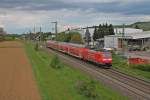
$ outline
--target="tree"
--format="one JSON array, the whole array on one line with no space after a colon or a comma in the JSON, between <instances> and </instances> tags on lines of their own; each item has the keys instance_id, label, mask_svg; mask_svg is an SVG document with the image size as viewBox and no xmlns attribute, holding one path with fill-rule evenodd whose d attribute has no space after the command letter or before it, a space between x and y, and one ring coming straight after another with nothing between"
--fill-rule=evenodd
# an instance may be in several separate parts
<instances>
[{"instance_id":1,"label":"tree","mask_svg":"<svg viewBox=\"0 0 150 100\"><path fill-rule=\"evenodd\" d=\"M85 34L85 42L87 42L88 46L90 41L91 43L91 35L88 28L87 27Z\"/></svg>"},{"instance_id":2,"label":"tree","mask_svg":"<svg viewBox=\"0 0 150 100\"><path fill-rule=\"evenodd\" d=\"M72 36L72 32L68 32L70 33L66 33L65 38L65 42L70 42Z\"/></svg>"},{"instance_id":3,"label":"tree","mask_svg":"<svg viewBox=\"0 0 150 100\"><path fill-rule=\"evenodd\" d=\"M70 31L70 28L68 28L67 31Z\"/></svg>"},{"instance_id":4,"label":"tree","mask_svg":"<svg viewBox=\"0 0 150 100\"><path fill-rule=\"evenodd\" d=\"M93 39L95 42L97 38L98 40L98 31L96 25L94 31L93 35Z\"/></svg>"},{"instance_id":5,"label":"tree","mask_svg":"<svg viewBox=\"0 0 150 100\"><path fill-rule=\"evenodd\" d=\"M136 29L140 29L140 28L137 24L135 27Z\"/></svg>"},{"instance_id":6,"label":"tree","mask_svg":"<svg viewBox=\"0 0 150 100\"><path fill-rule=\"evenodd\" d=\"M100 23L98 30L98 34L97 32L98 35L97 39L102 38L103 38L104 32L104 24L103 27Z\"/></svg>"},{"instance_id":7,"label":"tree","mask_svg":"<svg viewBox=\"0 0 150 100\"><path fill-rule=\"evenodd\" d=\"M73 32L73 34L72 34L70 42L74 43L78 43L78 44L82 43L82 37L80 33L76 32L77 33Z\"/></svg>"},{"instance_id":8,"label":"tree","mask_svg":"<svg viewBox=\"0 0 150 100\"><path fill-rule=\"evenodd\" d=\"M106 22L105 27L104 34L103 38L105 35L109 35L110 34L109 31L110 33L109 28L109 26Z\"/></svg>"},{"instance_id":9,"label":"tree","mask_svg":"<svg viewBox=\"0 0 150 100\"><path fill-rule=\"evenodd\" d=\"M60 32L62 33L57 34L56 40L59 41L60 41L64 42L65 40L65 32Z\"/></svg>"},{"instance_id":10,"label":"tree","mask_svg":"<svg viewBox=\"0 0 150 100\"><path fill-rule=\"evenodd\" d=\"M112 24L108 25L107 23L105 24L101 24L103 25L99 24L98 29L96 26L94 27L93 40L96 41L96 39L103 38L104 38L105 35L114 35L115 33L114 32L114 28Z\"/></svg>"},{"instance_id":11,"label":"tree","mask_svg":"<svg viewBox=\"0 0 150 100\"><path fill-rule=\"evenodd\" d=\"M114 32L114 28L112 24L110 24L109 27L109 35L114 35L115 33Z\"/></svg>"}]
</instances>

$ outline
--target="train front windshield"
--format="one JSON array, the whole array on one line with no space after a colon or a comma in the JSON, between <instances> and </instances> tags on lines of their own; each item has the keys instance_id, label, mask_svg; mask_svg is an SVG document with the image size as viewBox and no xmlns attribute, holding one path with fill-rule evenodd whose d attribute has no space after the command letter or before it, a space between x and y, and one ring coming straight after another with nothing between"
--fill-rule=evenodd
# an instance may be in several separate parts
<instances>
[{"instance_id":1,"label":"train front windshield","mask_svg":"<svg viewBox=\"0 0 150 100\"><path fill-rule=\"evenodd\" d=\"M103 57L108 59L112 58L112 56L110 52L104 52L103 55Z\"/></svg>"}]
</instances>

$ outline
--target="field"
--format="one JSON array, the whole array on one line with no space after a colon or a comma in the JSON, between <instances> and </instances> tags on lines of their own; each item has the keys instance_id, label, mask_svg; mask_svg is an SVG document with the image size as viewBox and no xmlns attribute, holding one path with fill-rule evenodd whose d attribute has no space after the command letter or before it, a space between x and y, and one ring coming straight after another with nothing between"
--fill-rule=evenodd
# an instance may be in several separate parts
<instances>
[{"instance_id":1,"label":"field","mask_svg":"<svg viewBox=\"0 0 150 100\"><path fill-rule=\"evenodd\" d=\"M34 77L32 73L32 68L28 60L22 43L14 41L9 41L5 42L0 42L0 100L40 100L40 95L38 91L37 85L36 85Z\"/></svg>"},{"instance_id":2,"label":"field","mask_svg":"<svg viewBox=\"0 0 150 100\"><path fill-rule=\"evenodd\" d=\"M54 56L53 54L49 54L46 52L42 50L36 51L35 50L33 46L30 42L24 44L29 58L33 68L35 76L39 86L42 97L43 100L126 100L127 98L123 96L119 93L110 89L110 88L105 86L104 84L100 84L100 83L94 80L89 76L80 72L79 70L73 68L66 64L62 62L61 61L61 66L63 66L59 69L52 68L52 67L50 64L51 61L53 56ZM93 93L98 93L98 97L95 99L89 99L88 97L78 93L78 91L76 87L76 83L80 81L86 81L84 82L94 81L95 87L96 87L96 91Z\"/></svg>"}]
</instances>

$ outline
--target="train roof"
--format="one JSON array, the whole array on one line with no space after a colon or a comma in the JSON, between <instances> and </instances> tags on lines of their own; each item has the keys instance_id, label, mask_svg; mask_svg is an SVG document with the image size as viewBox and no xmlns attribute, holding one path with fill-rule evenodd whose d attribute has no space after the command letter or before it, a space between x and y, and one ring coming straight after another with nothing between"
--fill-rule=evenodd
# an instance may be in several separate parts
<instances>
[{"instance_id":1,"label":"train roof","mask_svg":"<svg viewBox=\"0 0 150 100\"><path fill-rule=\"evenodd\" d=\"M46 41L49 42L58 43L64 45L66 45L78 47L85 47L85 45L72 43L62 42L57 41L53 41L49 40L50 41Z\"/></svg>"},{"instance_id":2,"label":"train roof","mask_svg":"<svg viewBox=\"0 0 150 100\"><path fill-rule=\"evenodd\" d=\"M85 48L85 45L78 44L70 43L68 44L71 46L73 46L81 48Z\"/></svg>"},{"instance_id":3,"label":"train roof","mask_svg":"<svg viewBox=\"0 0 150 100\"><path fill-rule=\"evenodd\" d=\"M55 42L55 43L58 43L63 45L74 46L74 47L78 47L78 48L86 48L86 46L81 44L74 44L75 43L59 42L59 41L50 41L50 42ZM89 49L89 51L91 51L91 52L106 52L106 51L96 51L97 50ZM108 51L107 51L108 52Z\"/></svg>"},{"instance_id":4,"label":"train roof","mask_svg":"<svg viewBox=\"0 0 150 100\"><path fill-rule=\"evenodd\" d=\"M86 47L84 46L86 45L78 44L71 43L63 42L58 42L59 44L72 46L82 48Z\"/></svg>"}]
</instances>

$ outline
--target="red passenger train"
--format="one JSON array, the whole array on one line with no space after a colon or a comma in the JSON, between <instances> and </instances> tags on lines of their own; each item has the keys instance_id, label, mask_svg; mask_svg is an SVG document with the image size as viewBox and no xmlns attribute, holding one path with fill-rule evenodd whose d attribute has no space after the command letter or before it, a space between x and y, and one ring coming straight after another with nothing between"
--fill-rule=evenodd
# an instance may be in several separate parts
<instances>
[{"instance_id":1,"label":"red passenger train","mask_svg":"<svg viewBox=\"0 0 150 100\"><path fill-rule=\"evenodd\" d=\"M112 56L111 52L107 52L103 51L105 52L91 50L87 48L86 48L82 45L78 45L69 43L59 42L49 40L49 41L46 42L47 47L50 48L60 51L67 54L71 55L75 57L77 57L86 61L89 61L95 63L99 65L105 65L105 67L109 67L107 68L111 67L112 63Z\"/></svg>"}]
</instances>

